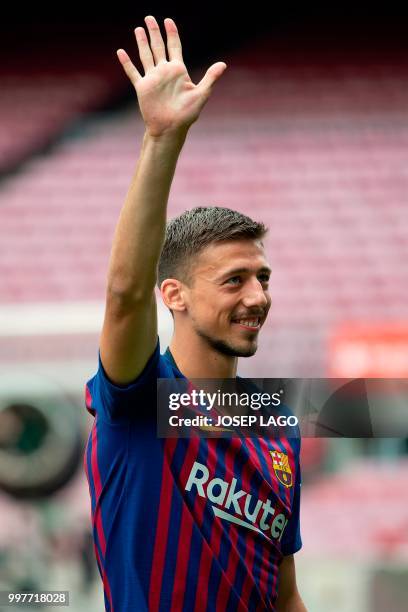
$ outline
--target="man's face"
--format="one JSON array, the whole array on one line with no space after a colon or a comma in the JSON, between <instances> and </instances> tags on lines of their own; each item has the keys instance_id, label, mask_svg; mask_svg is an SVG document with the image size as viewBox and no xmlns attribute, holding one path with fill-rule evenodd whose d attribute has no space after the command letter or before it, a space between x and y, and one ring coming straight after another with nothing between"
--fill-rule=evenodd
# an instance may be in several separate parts
<instances>
[{"instance_id":1,"label":"man's face","mask_svg":"<svg viewBox=\"0 0 408 612\"><path fill-rule=\"evenodd\" d=\"M192 280L190 287L184 286L187 310L193 331L203 338L214 348L223 354L246 357L254 354L257 349L258 334L267 316L271 303L268 287L270 271L262 244L259 240L240 239L210 245L198 254L192 265Z\"/></svg>"}]
</instances>

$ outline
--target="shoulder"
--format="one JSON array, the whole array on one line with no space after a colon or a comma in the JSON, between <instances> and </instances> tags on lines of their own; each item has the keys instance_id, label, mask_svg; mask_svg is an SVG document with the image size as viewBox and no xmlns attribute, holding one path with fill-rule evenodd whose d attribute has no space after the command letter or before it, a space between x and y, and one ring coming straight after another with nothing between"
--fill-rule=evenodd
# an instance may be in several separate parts
<instances>
[{"instance_id":1,"label":"shoulder","mask_svg":"<svg viewBox=\"0 0 408 612\"><path fill-rule=\"evenodd\" d=\"M98 371L86 383L85 391L86 409L94 416L98 415L108 420L119 417L126 417L137 414L148 405L150 412L152 403L156 400L157 378L173 378L174 374L171 365L164 355L160 355L160 343L158 338L154 351L148 360L141 374L134 380L125 385L119 385L112 382L106 374L99 353L98 362Z\"/></svg>"}]
</instances>

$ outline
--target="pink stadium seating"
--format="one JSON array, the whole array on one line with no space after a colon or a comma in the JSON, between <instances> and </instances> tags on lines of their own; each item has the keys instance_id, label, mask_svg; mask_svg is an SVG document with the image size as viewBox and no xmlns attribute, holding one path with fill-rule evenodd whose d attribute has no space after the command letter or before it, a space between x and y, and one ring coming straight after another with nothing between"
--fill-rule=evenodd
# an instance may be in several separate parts
<instances>
[{"instance_id":1,"label":"pink stadium seating","mask_svg":"<svg viewBox=\"0 0 408 612\"><path fill-rule=\"evenodd\" d=\"M196 205L226 205L264 220L269 227L268 250L273 271L271 283L272 305L269 324L262 335L257 356L242 365L242 375L275 376L324 376L326 372L325 352L330 331L339 323L355 320L382 321L406 318L408 231L406 152L408 143L408 86L403 65L341 63L329 67L315 63L277 63L263 66L261 50L250 57L230 58L228 69L198 123L194 125L180 162L170 199L171 216ZM133 170L143 129L135 102L119 116L93 122L82 136L67 139L51 153L30 163L22 173L2 184L0 192L0 247L1 301L7 303L36 301L103 300L106 265L115 223ZM74 110L83 109L94 101L94 88L83 87L79 95L65 95L62 82L54 80L55 100L66 99L66 108L51 117L40 109L43 98L39 92L36 124L46 120L50 130ZM31 143L45 133L42 127L38 134L29 118L27 132ZM7 147L7 134L0 144L0 157ZM104 83L96 81L99 97Z\"/></svg>"},{"instance_id":2,"label":"pink stadium seating","mask_svg":"<svg viewBox=\"0 0 408 612\"><path fill-rule=\"evenodd\" d=\"M99 55L97 45L84 49L84 43L77 39L74 50L66 48L52 54L46 45L42 48L38 46L31 50L29 64L25 57L20 57L14 46L15 57L9 57L0 67L1 94L0 101L0 172L10 171L20 162L50 143L74 121L89 111L101 108L121 92L126 91L126 83L116 66L111 60Z\"/></svg>"},{"instance_id":3,"label":"pink stadium seating","mask_svg":"<svg viewBox=\"0 0 408 612\"><path fill-rule=\"evenodd\" d=\"M328 475L304 487L302 493L302 538L310 557L323 558L328 554L332 558L338 558L372 561L376 559L405 558L408 548L407 512L408 498L408 464L406 460L381 463L370 460L355 459L357 461L348 463L346 468L339 473ZM384 504L384 492L386 492L386 504Z\"/></svg>"}]
</instances>

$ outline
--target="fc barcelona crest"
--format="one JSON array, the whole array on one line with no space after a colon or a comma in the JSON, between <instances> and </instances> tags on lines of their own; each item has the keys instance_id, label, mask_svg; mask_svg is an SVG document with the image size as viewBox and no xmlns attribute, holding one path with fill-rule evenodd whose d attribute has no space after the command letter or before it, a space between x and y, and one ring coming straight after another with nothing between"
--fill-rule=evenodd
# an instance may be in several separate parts
<instances>
[{"instance_id":1,"label":"fc barcelona crest","mask_svg":"<svg viewBox=\"0 0 408 612\"><path fill-rule=\"evenodd\" d=\"M275 474L280 483L286 487L292 487L293 482L291 469L289 463L288 457L285 453L277 451L270 451L271 456L273 461L273 466Z\"/></svg>"}]
</instances>

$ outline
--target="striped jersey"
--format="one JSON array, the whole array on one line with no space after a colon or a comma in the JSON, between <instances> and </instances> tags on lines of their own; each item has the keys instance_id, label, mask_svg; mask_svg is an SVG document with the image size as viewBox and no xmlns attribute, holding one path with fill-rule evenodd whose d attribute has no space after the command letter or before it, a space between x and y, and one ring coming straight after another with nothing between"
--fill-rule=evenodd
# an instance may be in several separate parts
<instances>
[{"instance_id":1,"label":"striped jersey","mask_svg":"<svg viewBox=\"0 0 408 612\"><path fill-rule=\"evenodd\" d=\"M104 589L105 609L110 612L172 611L177 612L274 610L277 596L279 565L284 556L300 550L299 507L300 499L299 438L178 438L159 439L156 434L157 378L184 378L168 351L161 356L159 343L141 375L128 386L116 386L108 380L100 360L97 374L86 384L86 407L95 419L85 449L84 464L90 491L95 554Z\"/></svg>"}]
</instances>

